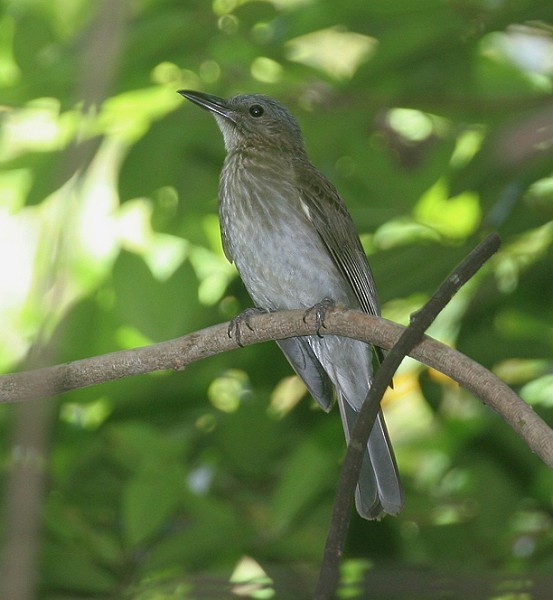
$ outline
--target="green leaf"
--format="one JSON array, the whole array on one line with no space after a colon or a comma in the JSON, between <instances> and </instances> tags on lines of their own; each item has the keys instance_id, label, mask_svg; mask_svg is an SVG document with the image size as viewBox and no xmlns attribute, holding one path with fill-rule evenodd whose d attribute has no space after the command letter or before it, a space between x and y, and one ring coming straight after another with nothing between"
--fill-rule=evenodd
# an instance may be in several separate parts
<instances>
[{"instance_id":1,"label":"green leaf","mask_svg":"<svg viewBox=\"0 0 553 600\"><path fill-rule=\"evenodd\" d=\"M43 560L44 577L43 584L53 589L76 590L78 596L91 595L95 597L105 597L112 594L117 585L117 579L112 571L97 564L94 557L81 547L70 544L48 543L44 549Z\"/></svg>"},{"instance_id":2,"label":"green leaf","mask_svg":"<svg viewBox=\"0 0 553 600\"><path fill-rule=\"evenodd\" d=\"M183 492L184 476L183 469L176 464L163 462L152 458L127 484L123 490L122 507L122 512L124 536L129 545L133 547L145 542L153 535L160 532L163 525L168 526L170 518L181 501Z\"/></svg>"},{"instance_id":3,"label":"green leaf","mask_svg":"<svg viewBox=\"0 0 553 600\"><path fill-rule=\"evenodd\" d=\"M273 495L274 524L278 530L285 529L289 527L294 519L298 518L317 498L331 483L334 470L328 466L336 462L336 458L312 439L308 439L298 446L290 457L280 476L278 484Z\"/></svg>"}]
</instances>

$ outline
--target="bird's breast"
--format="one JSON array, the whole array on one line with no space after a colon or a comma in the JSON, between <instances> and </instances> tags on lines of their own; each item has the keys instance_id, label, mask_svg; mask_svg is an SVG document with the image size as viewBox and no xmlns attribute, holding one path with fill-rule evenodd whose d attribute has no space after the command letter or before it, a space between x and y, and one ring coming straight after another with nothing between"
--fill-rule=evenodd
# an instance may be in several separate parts
<instances>
[{"instance_id":1,"label":"bird's breast","mask_svg":"<svg viewBox=\"0 0 553 600\"><path fill-rule=\"evenodd\" d=\"M227 254L234 262L249 293L257 306L272 309L287 309L310 306L329 296L337 302L352 303L348 287L309 218L309 212L302 203L301 194L296 186L293 172L268 161L265 165L243 159L227 162L222 172L220 191L220 217L223 241Z\"/></svg>"}]
</instances>

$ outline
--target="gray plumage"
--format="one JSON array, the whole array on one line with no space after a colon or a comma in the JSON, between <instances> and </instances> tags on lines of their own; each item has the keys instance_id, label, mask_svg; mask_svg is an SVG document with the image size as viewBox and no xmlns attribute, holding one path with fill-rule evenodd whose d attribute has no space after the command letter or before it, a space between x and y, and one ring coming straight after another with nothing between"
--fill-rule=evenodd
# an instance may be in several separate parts
<instances>
[{"instance_id":1,"label":"gray plumage","mask_svg":"<svg viewBox=\"0 0 553 600\"><path fill-rule=\"evenodd\" d=\"M220 180L219 207L223 246L227 258L236 265L245 286L257 307L271 310L309 308L326 298L375 315L380 313L373 277L351 217L334 186L310 162L306 153L300 128L294 117L276 100L258 94L236 96L226 100L203 93L183 90L180 94L213 113L222 132L227 153ZM278 344L313 396L325 411L330 410L335 388L347 442L371 383L371 347L365 343L335 336L282 339ZM404 502L396 464L381 411L370 435L356 494L356 503L359 514L367 519L378 518L385 513L398 514Z\"/></svg>"}]
</instances>

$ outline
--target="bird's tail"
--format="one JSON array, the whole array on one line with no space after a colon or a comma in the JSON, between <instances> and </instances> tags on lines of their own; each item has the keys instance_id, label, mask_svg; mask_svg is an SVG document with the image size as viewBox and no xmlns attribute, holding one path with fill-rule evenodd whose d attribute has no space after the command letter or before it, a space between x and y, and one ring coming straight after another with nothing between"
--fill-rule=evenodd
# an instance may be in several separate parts
<instances>
[{"instance_id":1,"label":"bird's tail","mask_svg":"<svg viewBox=\"0 0 553 600\"><path fill-rule=\"evenodd\" d=\"M331 410L333 394L331 380L336 390L346 438L348 443L357 418L358 413L353 406L361 406L368 391L371 378L370 369L370 350L368 344L334 336L321 337L314 336L306 338L290 338L277 342L298 374L304 380L310 392L325 411ZM368 519L378 518L386 513L395 515L399 513L403 504L403 496L397 466L382 413L380 410L369 439L362 466L356 493L356 503L359 514Z\"/></svg>"},{"instance_id":2,"label":"bird's tail","mask_svg":"<svg viewBox=\"0 0 553 600\"><path fill-rule=\"evenodd\" d=\"M382 411L380 410L373 426L364 455L356 492L356 504L357 510L361 516L367 519L377 519L387 514L396 515L400 512L403 505L403 494L396 462L388 434ZM347 444L349 442L358 414L344 398L339 394L338 401Z\"/></svg>"}]
</instances>

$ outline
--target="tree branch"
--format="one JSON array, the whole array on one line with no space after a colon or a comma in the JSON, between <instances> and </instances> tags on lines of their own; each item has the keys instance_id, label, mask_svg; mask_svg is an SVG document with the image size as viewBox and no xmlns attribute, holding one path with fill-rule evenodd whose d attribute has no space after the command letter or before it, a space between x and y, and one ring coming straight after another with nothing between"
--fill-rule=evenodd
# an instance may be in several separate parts
<instances>
[{"instance_id":1,"label":"tree branch","mask_svg":"<svg viewBox=\"0 0 553 600\"><path fill-rule=\"evenodd\" d=\"M224 323L175 339L145 347L111 353L36 370L0 376L0 403L27 401L36 398L45 398L68 391L159 370L184 370L187 365L214 355L237 348L235 341L227 336L228 324ZM499 413L512 428L525 440L533 451L549 466L553 468L553 431L516 393L486 368L457 351L425 335L409 355L453 379ZM390 349L398 340L405 328L384 319L341 307L330 308L325 316L325 334L349 337ZM304 310L294 310L253 316L250 321L253 331L243 327L241 343L245 346L276 339L315 334L316 328L314 317L303 321Z\"/></svg>"},{"instance_id":2,"label":"tree branch","mask_svg":"<svg viewBox=\"0 0 553 600\"><path fill-rule=\"evenodd\" d=\"M471 252L440 286L423 308L412 315L410 324L382 362L357 418L351 437L341 471L322 565L315 595L316 600L326 600L334 597L339 582L339 565L349 526L355 489L359 478L363 457L369 436L380 408L381 400L403 358L413 349L422 338L426 330L458 291L500 247L500 238L496 233L492 233Z\"/></svg>"}]
</instances>

